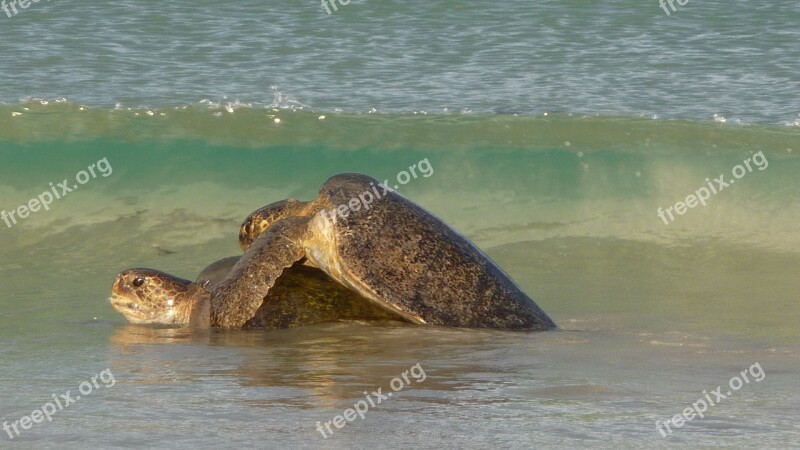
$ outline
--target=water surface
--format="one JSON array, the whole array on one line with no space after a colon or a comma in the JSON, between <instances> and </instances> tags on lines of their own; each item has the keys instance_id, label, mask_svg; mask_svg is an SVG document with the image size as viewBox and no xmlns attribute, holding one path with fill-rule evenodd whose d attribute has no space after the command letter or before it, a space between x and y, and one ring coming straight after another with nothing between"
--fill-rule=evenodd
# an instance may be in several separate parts
<instances>
[{"instance_id":1,"label":"water surface","mask_svg":"<svg viewBox=\"0 0 800 450\"><path fill-rule=\"evenodd\" d=\"M789 448L800 442L800 343L797 269L800 265L798 82L798 5L793 2L690 2L668 17L655 2L352 2L329 17L319 3L117 2L37 2L10 19L0 12L3 44L0 77L0 212L15 210L62 184L73 191L26 217L0 223L0 421L14 422L69 390L74 398L86 381L106 370L115 378L13 439L0 430L1 448L407 448L651 448L682 447ZM355 171L390 180L425 158L434 172L411 180L398 191L433 212L482 247L561 327L552 333L520 333L349 322L289 330L204 333L129 325L106 302L114 275L128 267L152 267L192 279L211 261L238 253L237 232L243 217L265 204L290 197L308 201L335 172ZM683 410L757 363L765 373L664 438L655 426ZM316 425L331 420L418 363L426 374L324 439ZM721 175L732 184L680 215L677 206ZM658 210L672 208L674 220L664 224Z\"/></svg>"}]
</instances>

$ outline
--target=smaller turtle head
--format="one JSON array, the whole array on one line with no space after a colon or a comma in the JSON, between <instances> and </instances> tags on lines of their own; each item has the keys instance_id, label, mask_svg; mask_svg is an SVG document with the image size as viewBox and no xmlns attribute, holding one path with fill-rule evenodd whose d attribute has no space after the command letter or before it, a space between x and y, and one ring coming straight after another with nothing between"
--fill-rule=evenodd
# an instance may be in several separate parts
<instances>
[{"instance_id":1,"label":"smaller turtle head","mask_svg":"<svg viewBox=\"0 0 800 450\"><path fill-rule=\"evenodd\" d=\"M241 250L246 251L256 238L266 231L271 225L280 220L289 217L304 214L310 204L291 198L285 200L270 204L255 211L249 215L241 225L239 238Z\"/></svg>"},{"instance_id":2,"label":"smaller turtle head","mask_svg":"<svg viewBox=\"0 0 800 450\"><path fill-rule=\"evenodd\" d=\"M191 282L159 271L148 269L128 269L118 275L112 286L112 295L109 299L113 308L125 316L130 323L144 324L188 325L192 309L195 302L195 291Z\"/></svg>"}]
</instances>

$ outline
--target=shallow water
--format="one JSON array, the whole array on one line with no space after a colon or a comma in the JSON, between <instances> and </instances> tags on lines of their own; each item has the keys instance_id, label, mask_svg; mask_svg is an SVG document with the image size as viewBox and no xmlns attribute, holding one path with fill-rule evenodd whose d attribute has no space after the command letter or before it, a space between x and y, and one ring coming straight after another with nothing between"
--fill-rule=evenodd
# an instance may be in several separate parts
<instances>
[{"instance_id":1,"label":"shallow water","mask_svg":"<svg viewBox=\"0 0 800 450\"><path fill-rule=\"evenodd\" d=\"M0 13L3 48L0 75L0 212L72 190L26 218L0 219L0 420L10 424L69 391L81 399L13 438L0 429L0 448L407 448L661 448L671 447L792 448L800 441L800 308L797 301L800 248L798 87L797 4L786 0L769 4L692 2L667 17L655 1L615 5L560 1L483 3L353 2L329 17L317 2L272 6L246 2L222 6L218 3L64 2L38 2L11 19ZM115 275L127 267L152 267L192 279L211 261L238 253L237 229L248 212L287 197L310 200L327 177L349 170L398 183L399 192L433 212L478 244L560 325L557 332L523 333L350 322L274 331L197 332L129 325L106 301ZM420 371L402 389L326 437L317 429L381 387L383 394L417 363ZM663 438L656 427L720 386L727 398ZM731 184L681 215L677 205L722 175ZM433 170L402 183L397 175L424 159ZM749 381L734 391L728 382L746 371ZM674 221L658 217L671 206Z\"/></svg>"},{"instance_id":2,"label":"shallow water","mask_svg":"<svg viewBox=\"0 0 800 450\"><path fill-rule=\"evenodd\" d=\"M594 150L580 130L597 126L590 118L349 118L335 114L321 121L307 113L279 110L278 126L306 128L300 142L245 132L239 141L224 137L187 140L187 134L214 134L214 125L175 132L175 127L124 113L120 131L141 121L145 131L139 141L97 131L91 139L55 141L33 135L2 145L16 165L3 167L5 204L19 204L104 157L111 169L3 232L0 281L3 287L1 417L13 421L107 368L116 378L52 418L14 439L35 448L87 445L114 448L266 445L265 442L300 448L500 446L502 448L573 446L634 447L681 445L784 447L798 440L797 159L784 146L798 146L797 136L783 128L654 123L640 118L613 124L599 134L608 140ZM388 179L427 157L433 171L398 190L454 225L486 250L561 326L559 331L533 334L341 323L292 330L200 333L126 325L105 301L115 273L130 266L154 267L192 279L209 262L238 252L237 227L247 213L270 201L292 196L309 200L328 174L349 169ZM728 171L757 147L769 162L666 226L655 212L703 185L703 178ZM664 439L654 427L757 362L766 374ZM316 428L419 362L426 375L325 439ZM458 129L504 127L512 142L498 134L491 144L458 140ZM345 133L324 147L307 138L325 121L344 123ZM268 112L246 112L228 119L213 119L213 111L168 113L205 115L229 130ZM417 140L425 129L455 136L450 145L429 149ZM359 148L347 139L395 132L408 138ZM97 117L71 119L73 125L98 123L119 112L89 111ZM570 146L520 145L531 132L542 142L570 139ZM695 143L675 142L673 128L706 138ZM614 129L631 130L637 141L612 144ZM36 164L36 179L19 175Z\"/></svg>"}]
</instances>

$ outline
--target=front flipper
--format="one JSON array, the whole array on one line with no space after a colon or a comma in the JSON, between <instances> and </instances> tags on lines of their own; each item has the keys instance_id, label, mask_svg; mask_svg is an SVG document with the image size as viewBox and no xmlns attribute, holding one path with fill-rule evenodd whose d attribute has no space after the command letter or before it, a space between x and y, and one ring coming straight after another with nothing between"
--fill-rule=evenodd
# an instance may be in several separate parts
<instances>
[{"instance_id":1,"label":"front flipper","mask_svg":"<svg viewBox=\"0 0 800 450\"><path fill-rule=\"evenodd\" d=\"M253 317L271 288L284 270L303 258L305 254L303 243L308 235L309 217L291 217L279 221L273 224L253 242L241 258L234 266L227 278L214 291L211 301L211 326L225 328L240 328Z\"/></svg>"}]
</instances>

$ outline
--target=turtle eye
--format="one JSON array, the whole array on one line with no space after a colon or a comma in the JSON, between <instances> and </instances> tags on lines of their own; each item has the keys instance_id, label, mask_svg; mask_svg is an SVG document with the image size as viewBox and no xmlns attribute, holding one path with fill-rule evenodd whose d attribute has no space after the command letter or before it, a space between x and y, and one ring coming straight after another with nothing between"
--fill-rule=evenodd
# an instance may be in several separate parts
<instances>
[{"instance_id":1,"label":"turtle eye","mask_svg":"<svg viewBox=\"0 0 800 450\"><path fill-rule=\"evenodd\" d=\"M253 230L253 221L251 220L249 220L245 223L244 228L245 234L249 235L252 234Z\"/></svg>"},{"instance_id":2,"label":"turtle eye","mask_svg":"<svg viewBox=\"0 0 800 450\"><path fill-rule=\"evenodd\" d=\"M141 277L138 277L134 279L132 283L134 287L140 287L145 283L146 279Z\"/></svg>"}]
</instances>

